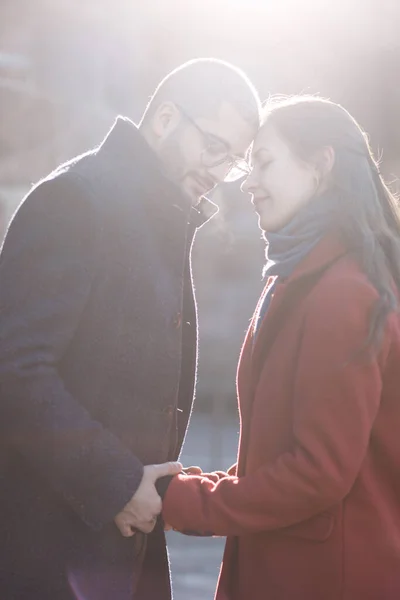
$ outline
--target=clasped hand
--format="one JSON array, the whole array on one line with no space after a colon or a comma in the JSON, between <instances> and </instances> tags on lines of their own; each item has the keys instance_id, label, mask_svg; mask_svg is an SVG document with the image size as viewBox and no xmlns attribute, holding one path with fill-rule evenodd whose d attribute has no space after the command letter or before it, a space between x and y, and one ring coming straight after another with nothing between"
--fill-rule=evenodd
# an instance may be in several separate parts
<instances>
[{"instance_id":1,"label":"clasped hand","mask_svg":"<svg viewBox=\"0 0 400 600\"><path fill-rule=\"evenodd\" d=\"M156 489L155 484L158 479L165 476L174 476L181 472L182 468L181 464L177 462L171 462L162 464L145 466L142 480L138 489L132 498L114 520L123 537L132 537L138 529L145 533L149 533L154 529L158 516L161 512L162 508L162 501Z\"/></svg>"}]
</instances>

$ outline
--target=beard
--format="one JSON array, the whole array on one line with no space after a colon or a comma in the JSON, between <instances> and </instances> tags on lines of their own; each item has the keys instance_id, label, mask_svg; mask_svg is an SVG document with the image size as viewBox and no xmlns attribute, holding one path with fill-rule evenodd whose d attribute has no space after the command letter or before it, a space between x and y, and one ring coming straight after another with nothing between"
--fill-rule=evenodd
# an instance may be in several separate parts
<instances>
[{"instance_id":1,"label":"beard","mask_svg":"<svg viewBox=\"0 0 400 600\"><path fill-rule=\"evenodd\" d=\"M169 179L179 186L184 193L189 197L193 205L197 205L203 195L213 188L215 184L208 175L202 172L201 169L190 168L187 161L187 157L183 149L182 143L181 128L179 127L169 135L163 142L162 146L160 146L158 154L163 166L164 173ZM199 180L201 186L201 180L208 182L210 184L208 188L205 184L203 193L197 189Z\"/></svg>"}]
</instances>

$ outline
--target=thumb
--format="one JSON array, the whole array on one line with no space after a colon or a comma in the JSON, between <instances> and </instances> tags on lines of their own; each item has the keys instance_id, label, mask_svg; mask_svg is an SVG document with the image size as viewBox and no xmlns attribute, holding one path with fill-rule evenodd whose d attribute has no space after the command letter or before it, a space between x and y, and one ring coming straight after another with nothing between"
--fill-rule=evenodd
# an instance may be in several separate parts
<instances>
[{"instance_id":1,"label":"thumb","mask_svg":"<svg viewBox=\"0 0 400 600\"><path fill-rule=\"evenodd\" d=\"M192 466L183 469L183 472L189 475L202 475L203 473L202 469L200 467L196 466Z\"/></svg>"},{"instance_id":2,"label":"thumb","mask_svg":"<svg viewBox=\"0 0 400 600\"><path fill-rule=\"evenodd\" d=\"M178 462L167 462L167 463L152 465L151 470L152 476L155 481L161 477L168 476L172 476L176 475L182 471L182 464Z\"/></svg>"}]
</instances>

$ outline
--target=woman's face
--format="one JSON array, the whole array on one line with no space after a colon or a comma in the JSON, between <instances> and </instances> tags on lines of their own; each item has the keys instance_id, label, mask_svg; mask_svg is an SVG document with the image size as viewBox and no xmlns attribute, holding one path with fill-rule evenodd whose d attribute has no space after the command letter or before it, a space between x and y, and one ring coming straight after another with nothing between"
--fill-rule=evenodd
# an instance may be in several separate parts
<instances>
[{"instance_id":1,"label":"woman's face","mask_svg":"<svg viewBox=\"0 0 400 600\"><path fill-rule=\"evenodd\" d=\"M259 225L262 230L274 232L280 229L290 221L299 210L303 206L309 202L316 192L318 187L318 175L315 165L309 164L299 159L284 140L271 125L267 123L260 130L254 142L252 153L252 171L242 186L242 190L252 195L252 202L259 217Z\"/></svg>"}]
</instances>

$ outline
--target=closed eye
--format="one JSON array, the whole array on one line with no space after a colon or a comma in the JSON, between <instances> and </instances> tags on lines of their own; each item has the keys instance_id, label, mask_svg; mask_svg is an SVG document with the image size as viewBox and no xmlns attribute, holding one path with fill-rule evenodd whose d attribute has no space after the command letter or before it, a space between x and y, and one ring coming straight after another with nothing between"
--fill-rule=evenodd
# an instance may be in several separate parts
<instances>
[{"instance_id":1,"label":"closed eye","mask_svg":"<svg viewBox=\"0 0 400 600\"><path fill-rule=\"evenodd\" d=\"M207 152L212 155L219 155L226 152L226 147L219 142L217 141L211 141L207 146Z\"/></svg>"},{"instance_id":2,"label":"closed eye","mask_svg":"<svg viewBox=\"0 0 400 600\"><path fill-rule=\"evenodd\" d=\"M273 160L267 160L269 161L264 161L260 163L259 167L261 171L265 172L270 166L273 162Z\"/></svg>"}]
</instances>

